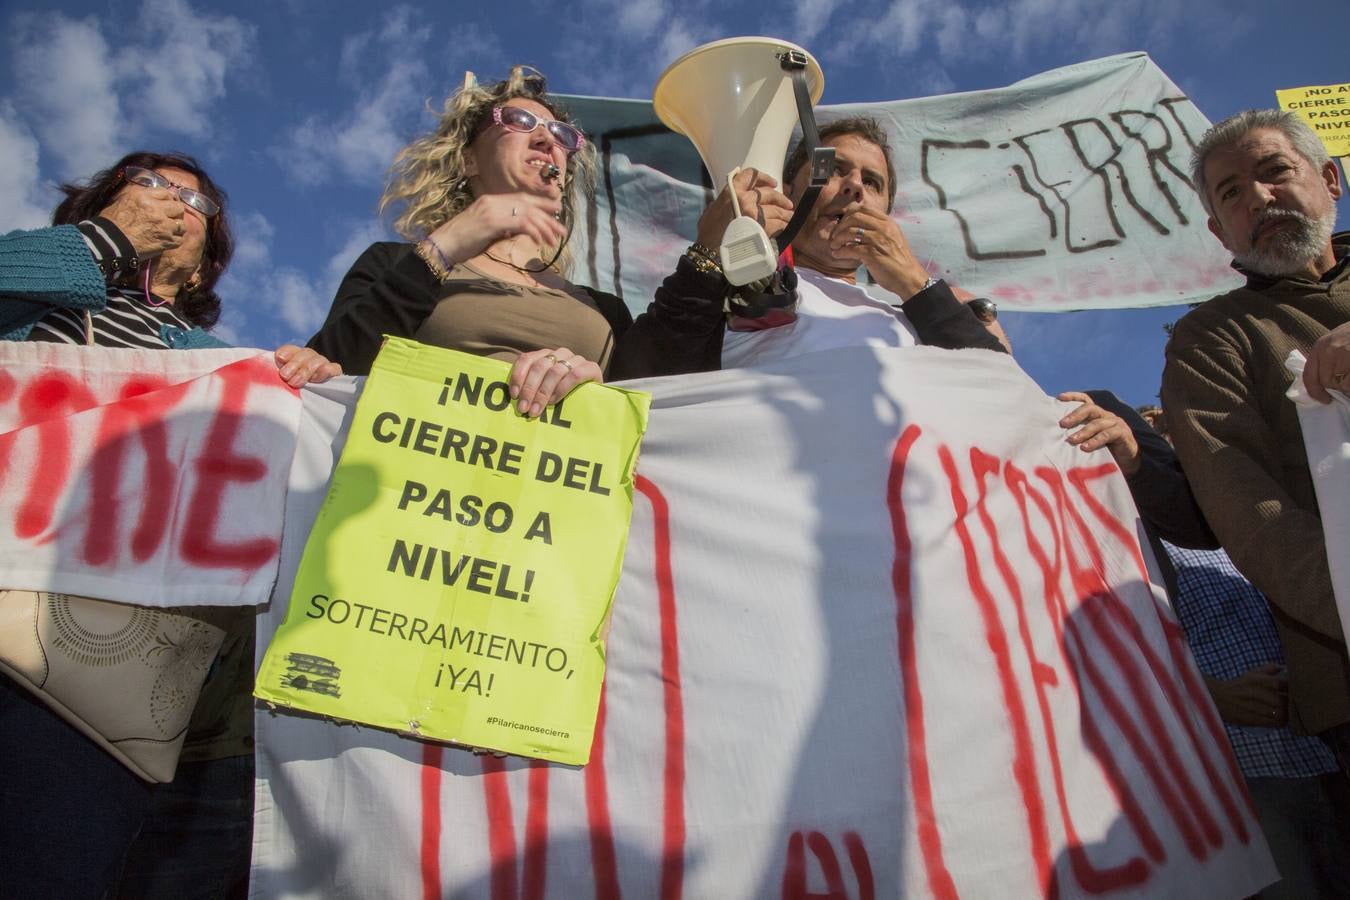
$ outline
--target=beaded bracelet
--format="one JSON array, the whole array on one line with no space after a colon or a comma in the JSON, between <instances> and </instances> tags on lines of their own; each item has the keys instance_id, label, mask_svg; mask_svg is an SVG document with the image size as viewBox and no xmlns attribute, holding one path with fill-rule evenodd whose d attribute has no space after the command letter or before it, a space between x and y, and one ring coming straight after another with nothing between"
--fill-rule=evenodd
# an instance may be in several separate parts
<instances>
[{"instance_id":1,"label":"beaded bracelet","mask_svg":"<svg viewBox=\"0 0 1350 900\"><path fill-rule=\"evenodd\" d=\"M689 260L696 270L703 274L720 277L724 275L720 262L715 254L708 247L696 242L691 244L684 255Z\"/></svg>"},{"instance_id":2,"label":"beaded bracelet","mask_svg":"<svg viewBox=\"0 0 1350 900\"><path fill-rule=\"evenodd\" d=\"M450 278L453 267L448 262L438 247L427 238L415 244L414 252L424 263L438 281L445 284Z\"/></svg>"}]
</instances>

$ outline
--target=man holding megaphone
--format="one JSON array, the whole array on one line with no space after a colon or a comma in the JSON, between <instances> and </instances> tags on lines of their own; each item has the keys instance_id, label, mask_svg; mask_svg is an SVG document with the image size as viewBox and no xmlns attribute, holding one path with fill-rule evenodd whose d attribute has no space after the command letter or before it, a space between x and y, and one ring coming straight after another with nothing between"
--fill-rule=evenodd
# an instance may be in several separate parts
<instances>
[{"instance_id":1,"label":"man holding megaphone","mask_svg":"<svg viewBox=\"0 0 1350 900\"><path fill-rule=\"evenodd\" d=\"M735 291L723 276L715 249L736 213L756 219L771 238L782 231L806 189L809 178L807 151L802 140L788 156L781 183L771 174L748 168L737 173L700 218L696 239L625 338L627 353L642 353L648 363L659 359L667 374L750 365L819 350L848 346L909 346L917 343L947 348L1006 349L993 304L983 299L964 304L944 281L933 278L913 252L899 224L890 215L894 200L895 178L887 134L871 117L850 117L820 127L820 144L835 149L834 171L820 191L791 245L792 270L781 271L772 290L796 293L787 306L796 318L767 316L765 325L736 314L726 298ZM858 285L857 270L865 266L876 286Z\"/></svg>"}]
</instances>

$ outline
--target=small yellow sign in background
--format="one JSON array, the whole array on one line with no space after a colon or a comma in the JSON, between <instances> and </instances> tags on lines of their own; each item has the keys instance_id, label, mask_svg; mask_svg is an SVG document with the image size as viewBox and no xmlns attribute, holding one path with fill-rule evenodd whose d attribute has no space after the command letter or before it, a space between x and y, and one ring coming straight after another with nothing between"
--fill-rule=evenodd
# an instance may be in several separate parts
<instances>
[{"instance_id":1,"label":"small yellow sign in background","mask_svg":"<svg viewBox=\"0 0 1350 900\"><path fill-rule=\"evenodd\" d=\"M604 668L604 629L620 573L631 512L634 469L651 399L648 395L603 385L584 384L536 421L517 415L508 395L507 364L391 337L374 364L354 415L346 445L303 555L286 619L269 645L257 677L255 695L269 703L435 739L571 764L588 762Z\"/></svg>"},{"instance_id":2,"label":"small yellow sign in background","mask_svg":"<svg viewBox=\"0 0 1350 900\"><path fill-rule=\"evenodd\" d=\"M1350 156L1350 84L1315 86L1276 90L1278 104L1283 109L1295 112L1304 117L1322 140L1329 154L1334 157Z\"/></svg>"}]
</instances>

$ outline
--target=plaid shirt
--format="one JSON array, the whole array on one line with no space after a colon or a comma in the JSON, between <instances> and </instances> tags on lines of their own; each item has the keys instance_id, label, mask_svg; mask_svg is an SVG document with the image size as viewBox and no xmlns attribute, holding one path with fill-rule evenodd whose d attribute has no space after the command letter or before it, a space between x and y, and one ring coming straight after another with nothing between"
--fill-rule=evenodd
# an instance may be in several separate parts
<instances>
[{"instance_id":1,"label":"plaid shirt","mask_svg":"<svg viewBox=\"0 0 1350 900\"><path fill-rule=\"evenodd\" d=\"M1178 573L1178 596L1174 598L1175 609L1201 673L1211 678L1227 681L1266 663L1285 663L1266 597L1239 573L1224 551L1190 550L1163 543ZM1336 759L1319 738L1294 735L1287 727L1272 728L1241 726L1224 723L1244 777L1309 777L1337 771Z\"/></svg>"}]
</instances>

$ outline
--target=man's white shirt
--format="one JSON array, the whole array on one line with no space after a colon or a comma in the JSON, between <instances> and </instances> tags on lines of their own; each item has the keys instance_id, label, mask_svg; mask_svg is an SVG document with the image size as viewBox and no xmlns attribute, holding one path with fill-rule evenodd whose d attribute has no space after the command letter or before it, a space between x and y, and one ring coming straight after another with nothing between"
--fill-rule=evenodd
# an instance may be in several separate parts
<instances>
[{"instance_id":1,"label":"man's white shirt","mask_svg":"<svg viewBox=\"0 0 1350 900\"><path fill-rule=\"evenodd\" d=\"M798 299L795 322L785 325L753 332L729 331L725 334L722 351L722 368L746 367L822 350L858 346L879 347L906 347L918 345L917 334L899 306L900 298L876 285L860 286L826 276L813 270L798 268Z\"/></svg>"}]
</instances>

